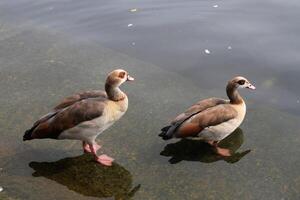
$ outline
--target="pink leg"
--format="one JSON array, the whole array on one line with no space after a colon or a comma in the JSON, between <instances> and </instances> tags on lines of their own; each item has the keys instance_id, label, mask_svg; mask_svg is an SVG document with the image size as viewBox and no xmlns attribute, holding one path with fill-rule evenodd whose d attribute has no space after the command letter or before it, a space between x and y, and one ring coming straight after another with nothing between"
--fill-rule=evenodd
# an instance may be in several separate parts
<instances>
[{"instance_id":1,"label":"pink leg","mask_svg":"<svg viewBox=\"0 0 300 200\"><path fill-rule=\"evenodd\" d=\"M91 149L90 149L88 144L87 143L83 141L82 144L84 152L85 153L91 153Z\"/></svg>"},{"instance_id":2,"label":"pink leg","mask_svg":"<svg viewBox=\"0 0 300 200\"><path fill-rule=\"evenodd\" d=\"M99 156L97 156L96 151L94 147L94 145L89 145L89 146L91 150L93 155L94 155L95 159L96 162L97 160L97 162L102 164L106 166L112 166L112 161L113 163L114 159L104 154Z\"/></svg>"},{"instance_id":3,"label":"pink leg","mask_svg":"<svg viewBox=\"0 0 300 200\"><path fill-rule=\"evenodd\" d=\"M231 153L229 149L222 148L218 147L218 142L214 141L207 141L207 143L208 143L214 147L216 153L222 156L226 157L231 156Z\"/></svg>"},{"instance_id":4,"label":"pink leg","mask_svg":"<svg viewBox=\"0 0 300 200\"><path fill-rule=\"evenodd\" d=\"M83 149L85 153L92 153L92 151L88 143L87 143L83 141L82 146L83 144ZM96 143L93 144L93 145L96 152L102 147Z\"/></svg>"}]
</instances>

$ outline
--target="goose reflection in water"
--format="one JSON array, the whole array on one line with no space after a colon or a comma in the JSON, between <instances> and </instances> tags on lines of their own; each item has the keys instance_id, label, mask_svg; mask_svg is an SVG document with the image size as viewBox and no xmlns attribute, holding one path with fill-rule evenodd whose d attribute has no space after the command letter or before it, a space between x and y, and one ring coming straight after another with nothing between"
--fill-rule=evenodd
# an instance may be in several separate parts
<instances>
[{"instance_id":1,"label":"goose reflection in water","mask_svg":"<svg viewBox=\"0 0 300 200\"><path fill-rule=\"evenodd\" d=\"M166 145L164 149L160 154L167 157L173 157L168 161L172 164L175 164L183 160L190 161L198 161L202 162L207 163L215 162L219 160L223 160L229 163L235 163L237 162L250 152L250 150L246 150L241 152L236 151L242 146L244 137L242 129L238 128L230 135L219 143L221 147L229 149L231 151L232 155L228 157L224 157L216 154L213 150L210 145L204 142L198 140L188 139L183 139L177 142Z\"/></svg>"},{"instance_id":2,"label":"goose reflection in water","mask_svg":"<svg viewBox=\"0 0 300 200\"><path fill-rule=\"evenodd\" d=\"M48 178L68 187L69 189L86 196L101 197L114 197L115 200L124 200L131 199L134 195L139 189L140 185L132 187L132 176L128 170L114 162L112 167L108 167L102 166L97 163L93 161L93 156L86 154L76 157L66 158L53 162L30 162L29 166L36 171L33 174L34 177L40 177L40 176Z\"/></svg>"}]
</instances>

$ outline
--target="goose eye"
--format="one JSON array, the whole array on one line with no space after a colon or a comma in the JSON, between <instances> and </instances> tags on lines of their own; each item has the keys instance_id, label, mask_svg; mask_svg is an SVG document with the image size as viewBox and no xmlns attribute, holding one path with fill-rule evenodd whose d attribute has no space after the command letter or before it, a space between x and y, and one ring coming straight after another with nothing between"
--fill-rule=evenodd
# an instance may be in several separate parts
<instances>
[{"instance_id":1,"label":"goose eye","mask_svg":"<svg viewBox=\"0 0 300 200\"><path fill-rule=\"evenodd\" d=\"M239 80L238 83L240 85L244 85L245 84L245 80Z\"/></svg>"},{"instance_id":2,"label":"goose eye","mask_svg":"<svg viewBox=\"0 0 300 200\"><path fill-rule=\"evenodd\" d=\"M127 74L124 72L120 72L119 75L119 76L122 80L125 76Z\"/></svg>"}]
</instances>

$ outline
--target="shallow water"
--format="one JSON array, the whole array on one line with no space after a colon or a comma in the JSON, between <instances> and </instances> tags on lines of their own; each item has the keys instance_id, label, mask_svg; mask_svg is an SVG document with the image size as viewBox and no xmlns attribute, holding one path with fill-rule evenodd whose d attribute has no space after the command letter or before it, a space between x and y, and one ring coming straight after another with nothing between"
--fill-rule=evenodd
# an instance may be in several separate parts
<instances>
[{"instance_id":1,"label":"shallow water","mask_svg":"<svg viewBox=\"0 0 300 200\"><path fill-rule=\"evenodd\" d=\"M0 44L0 102L0 136L0 185L5 189L0 194L0 198L25 199L238 199L298 199L300 195L300 176L298 172L300 165L300 137L298 92L299 60L296 53L300 50L296 20L299 3L293 0L285 4L272 0L262 3L246 1L194 1L170 3L166 1L142 1L138 2L116 1L87 3L83 1L46 1L37 3L32 1L4 1L0 3ZM111 168L97 166L88 155L82 155L80 142L72 141L38 140L22 143L23 132L40 116L44 114L63 97L76 91L102 88L106 73L118 66L124 66L137 80L123 87L129 97L130 105L128 114L98 138L104 152L116 158L116 164ZM225 159L217 156L204 144L197 141L184 140L162 141L157 136L160 128L172 117L199 99L214 96L225 97L224 84L232 75L237 73L247 76L259 89L255 92L243 91L248 107L247 117L241 127L221 144L235 152L233 156ZM138 7L138 12L132 13L128 9ZM203 49L209 49L212 54L206 55ZM130 23L134 25L130 28L126 26ZM219 7L213 8L216 3Z\"/></svg>"}]
</instances>

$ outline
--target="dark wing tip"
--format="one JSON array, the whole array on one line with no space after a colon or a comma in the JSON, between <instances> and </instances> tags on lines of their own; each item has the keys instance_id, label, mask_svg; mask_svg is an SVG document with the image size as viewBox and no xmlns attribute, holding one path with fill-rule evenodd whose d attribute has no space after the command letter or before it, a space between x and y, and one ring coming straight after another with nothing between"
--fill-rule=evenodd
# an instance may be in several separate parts
<instances>
[{"instance_id":1,"label":"dark wing tip","mask_svg":"<svg viewBox=\"0 0 300 200\"><path fill-rule=\"evenodd\" d=\"M167 132L171 126L169 125L169 126L164 127L160 130L162 131L165 132Z\"/></svg>"},{"instance_id":2,"label":"dark wing tip","mask_svg":"<svg viewBox=\"0 0 300 200\"><path fill-rule=\"evenodd\" d=\"M30 130L26 130L23 137L23 141L34 139L31 137L32 129L28 129Z\"/></svg>"},{"instance_id":3,"label":"dark wing tip","mask_svg":"<svg viewBox=\"0 0 300 200\"><path fill-rule=\"evenodd\" d=\"M165 126L167 127L163 127L161 130L162 132L157 136L162 137L163 140L171 139L171 137L169 137L168 138L167 133L171 126Z\"/></svg>"},{"instance_id":4,"label":"dark wing tip","mask_svg":"<svg viewBox=\"0 0 300 200\"><path fill-rule=\"evenodd\" d=\"M172 134L168 134L168 129L171 127L168 127L167 131L163 131L157 136L162 137L163 140L168 140L172 138L174 136Z\"/></svg>"}]
</instances>

